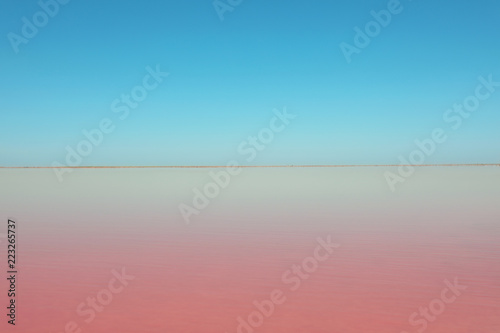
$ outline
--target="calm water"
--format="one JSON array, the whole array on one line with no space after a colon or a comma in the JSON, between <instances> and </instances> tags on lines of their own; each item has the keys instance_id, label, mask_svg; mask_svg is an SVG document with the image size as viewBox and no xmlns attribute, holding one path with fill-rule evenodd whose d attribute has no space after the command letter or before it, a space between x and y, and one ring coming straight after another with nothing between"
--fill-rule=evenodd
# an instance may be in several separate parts
<instances>
[{"instance_id":1,"label":"calm water","mask_svg":"<svg viewBox=\"0 0 500 333\"><path fill-rule=\"evenodd\" d=\"M16 331L26 333L61 333L69 322L75 322L83 332L186 332L227 333L238 332L239 318L257 324L254 332L355 333L420 332L439 333L500 333L500 167L420 168L393 193L385 182L383 168L273 169L246 169L239 175L231 177L230 183L186 224L179 210L180 203L192 206L193 190L213 181L207 169L80 169L65 177L64 183L59 183L52 170L0 170L0 211L2 223L0 232L5 232L6 218L14 218L18 224L18 302ZM109 290L114 270L121 272L123 268L132 278L108 303L93 309L85 304L103 290ZM251 315L256 309L254 301L262 303L276 290L280 291L280 301L269 316ZM318 250L318 239L328 239L341 245L330 253L323 248ZM456 294L442 291L448 287L447 282L467 286ZM418 311L429 306L434 307L426 318ZM7 293L0 291L2 304L7 304ZM1 331L9 329L2 314ZM76 312L81 303L87 314L81 315ZM293 273L293 265L300 265L301 274ZM320 252L323 261L310 258ZM1 260L1 269L6 272L6 260ZM6 292L8 286L5 280L0 286ZM249 333L248 326L239 332Z\"/></svg>"}]
</instances>

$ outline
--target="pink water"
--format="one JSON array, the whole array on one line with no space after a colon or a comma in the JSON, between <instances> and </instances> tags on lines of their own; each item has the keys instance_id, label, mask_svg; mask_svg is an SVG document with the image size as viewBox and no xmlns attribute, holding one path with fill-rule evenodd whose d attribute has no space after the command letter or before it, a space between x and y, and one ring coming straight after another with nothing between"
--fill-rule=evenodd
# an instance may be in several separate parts
<instances>
[{"instance_id":1,"label":"pink water","mask_svg":"<svg viewBox=\"0 0 500 333\"><path fill-rule=\"evenodd\" d=\"M65 333L65 324L74 321L82 332L102 333L107 332L238 332L238 317L246 318L257 309L252 302L268 300L273 290L280 289L285 299L253 332L355 333L418 332L423 325L411 325L408 317L442 296L446 280L468 287L421 331L432 333L500 333L500 172L498 168L466 169L457 171L440 169L425 170L396 194L386 188L380 170L266 170L246 171L187 226L180 216L177 204L190 201L191 188L204 183L204 171L83 171L65 184L56 183L47 172L4 171L1 212L19 222L19 260L17 333ZM293 291L281 276L294 265L313 255L318 237L325 238L329 235L339 246ZM136 277L88 323L76 312L77 306L107 287L115 269ZM12 330L4 318L0 324L2 332ZM1 260L1 269L5 271L5 260ZM5 280L0 288L8 290ZM7 301L2 291L1 302Z\"/></svg>"}]
</instances>

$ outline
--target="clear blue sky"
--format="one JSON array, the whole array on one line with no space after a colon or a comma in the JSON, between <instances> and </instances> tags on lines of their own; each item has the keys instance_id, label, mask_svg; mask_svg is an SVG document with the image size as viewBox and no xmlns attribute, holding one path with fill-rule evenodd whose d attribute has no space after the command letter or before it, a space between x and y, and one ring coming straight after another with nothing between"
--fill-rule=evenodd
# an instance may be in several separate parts
<instances>
[{"instance_id":1,"label":"clear blue sky","mask_svg":"<svg viewBox=\"0 0 500 333\"><path fill-rule=\"evenodd\" d=\"M0 82L2 93L0 101L0 166L49 165L56 160L64 163L67 145L74 147L84 138L81 130L96 128L103 117L112 119L117 128L81 163L87 165L218 165L238 157L237 147L245 139L268 125L273 109L285 107L298 116L255 160L253 164L347 164L398 163L398 155L408 155L415 147L413 140L427 138L435 127L448 130L449 138L427 162L432 163L498 163L500 159L500 89L487 100L456 130L442 120L447 108L473 94L481 75L500 79L500 2L495 0L401 1L403 10L348 64L339 46L343 42L353 44L355 26L363 27L373 19L369 13L387 8L387 1L337 1L245 0L220 20L211 0L191 1L71 0L32 38L15 53L8 38L10 31L20 35L24 16L30 20L40 8L36 0L10 1L0 3L0 57ZM147 66L157 66L171 74L122 122L110 107L112 102L142 82Z\"/></svg>"}]
</instances>

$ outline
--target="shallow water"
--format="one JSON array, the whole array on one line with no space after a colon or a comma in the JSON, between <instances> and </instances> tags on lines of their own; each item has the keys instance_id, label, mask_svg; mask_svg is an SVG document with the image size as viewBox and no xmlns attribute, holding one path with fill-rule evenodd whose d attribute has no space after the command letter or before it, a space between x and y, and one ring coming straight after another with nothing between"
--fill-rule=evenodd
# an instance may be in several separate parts
<instances>
[{"instance_id":1,"label":"shallow water","mask_svg":"<svg viewBox=\"0 0 500 333\"><path fill-rule=\"evenodd\" d=\"M500 167L423 167L392 193L384 179L385 168L300 168L244 169L187 224L179 211L179 204L192 205L193 190L213 181L209 174L223 169L76 169L59 183L52 169L0 169L0 232L5 232L8 217L18 222L18 301L16 328L21 332L64 332L67 323L74 322L83 332L238 332L239 316L246 322L239 332L419 332L500 333ZM109 288L113 269L134 276L120 292L111 293L113 299L82 316L75 310L88 299ZM275 304L269 316L256 314L255 304L270 299L272 291L280 290L280 304ZM317 254L318 238L329 238L340 245L331 251L321 250L323 261L309 259ZM452 282L467 287L455 293L442 291ZM301 275L293 274L291 266L304 264ZM431 306L428 317L419 314L420 309ZM0 300L7 305L8 300L4 291ZM5 316L0 325L7 327ZM0 265L5 272L6 259ZM7 281L0 288L8 290Z\"/></svg>"}]
</instances>

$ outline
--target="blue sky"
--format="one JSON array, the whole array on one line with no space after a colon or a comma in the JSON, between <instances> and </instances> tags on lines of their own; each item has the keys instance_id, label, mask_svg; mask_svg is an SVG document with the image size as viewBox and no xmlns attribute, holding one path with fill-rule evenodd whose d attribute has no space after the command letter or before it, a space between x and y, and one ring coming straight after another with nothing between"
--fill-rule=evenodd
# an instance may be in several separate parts
<instances>
[{"instance_id":1,"label":"blue sky","mask_svg":"<svg viewBox=\"0 0 500 333\"><path fill-rule=\"evenodd\" d=\"M450 138L428 157L427 163L500 163L500 87L456 131L443 121L444 111L474 93L479 77L491 75L500 82L500 3L494 0L472 1L401 0L402 13L392 15L392 21L348 64L339 46L343 42L353 44L355 26L362 28L373 19L369 12L387 9L388 1L339 1L244 0L221 21L211 1L190 1L70 0L27 43L19 45L19 53L14 52L8 33L22 34L23 16L31 20L41 9L37 1L14 2L10 0L0 3L0 29L3 33L0 43L0 83L2 90L0 132L0 166L39 166L65 160L67 146L74 147L84 139L82 130L96 128L103 117L112 119L117 127L82 161L82 165L219 165L233 159L242 159L237 150L238 144L268 125L275 109L286 109L299 116L261 152L252 164L397 164L399 155L408 155L415 147L414 140L427 138L435 127L445 128ZM147 66L171 73L125 120L120 121L110 106L114 100L142 82Z\"/></svg>"}]
</instances>

